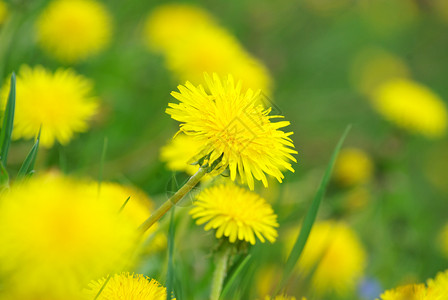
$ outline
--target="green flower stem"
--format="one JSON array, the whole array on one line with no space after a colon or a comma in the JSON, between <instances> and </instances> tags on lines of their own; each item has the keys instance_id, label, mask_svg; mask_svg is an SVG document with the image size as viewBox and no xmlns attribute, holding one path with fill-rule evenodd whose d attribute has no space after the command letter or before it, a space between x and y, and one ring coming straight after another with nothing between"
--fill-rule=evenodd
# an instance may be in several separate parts
<instances>
[{"instance_id":1,"label":"green flower stem","mask_svg":"<svg viewBox=\"0 0 448 300\"><path fill-rule=\"evenodd\" d=\"M164 215L185 196L190 190L194 188L203 176L207 173L207 169L201 167L175 194L161 205L141 226L140 224L139 230L142 234L146 231Z\"/></svg>"},{"instance_id":2,"label":"green flower stem","mask_svg":"<svg viewBox=\"0 0 448 300\"><path fill-rule=\"evenodd\" d=\"M231 247L227 246L223 246L225 248L218 252L215 258L216 260L216 267L213 275L211 293L210 300L219 300L221 293L223 285L224 279L227 273L228 262L231 250Z\"/></svg>"}]
</instances>

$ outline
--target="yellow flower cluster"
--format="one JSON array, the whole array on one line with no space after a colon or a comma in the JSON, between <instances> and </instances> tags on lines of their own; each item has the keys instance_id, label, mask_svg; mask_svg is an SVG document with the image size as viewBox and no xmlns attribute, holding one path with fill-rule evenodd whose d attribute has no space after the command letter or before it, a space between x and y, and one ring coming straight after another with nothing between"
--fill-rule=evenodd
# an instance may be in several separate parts
<instances>
[{"instance_id":1,"label":"yellow flower cluster","mask_svg":"<svg viewBox=\"0 0 448 300\"><path fill-rule=\"evenodd\" d=\"M413 284L397 287L397 288L385 291L380 297L381 300L441 300L448 299L448 270L438 273L434 279L430 279L427 281L427 285L423 284Z\"/></svg>"},{"instance_id":2,"label":"yellow flower cluster","mask_svg":"<svg viewBox=\"0 0 448 300\"><path fill-rule=\"evenodd\" d=\"M241 80L244 88L261 89L265 94L270 94L272 87L272 79L265 66L246 51L232 35L216 23L208 13L197 7L185 4L167 4L157 8L148 16L145 26L145 39L151 48L164 54L168 68L183 81L189 80L195 84L203 83L203 72L216 73L221 76L233 75L236 80Z\"/></svg>"},{"instance_id":3,"label":"yellow flower cluster","mask_svg":"<svg viewBox=\"0 0 448 300\"><path fill-rule=\"evenodd\" d=\"M59 69L53 73L40 66L32 68L25 65L18 71L16 82L16 101L13 136L14 139L24 138L29 139L34 138L41 128L41 147L51 147L56 140L62 144L67 144L73 137L75 133L86 131L88 124L88 120L97 113L98 102L96 98L91 96L93 85L91 81L69 69ZM9 81L3 86L0 98L0 109L5 109L9 91Z\"/></svg>"},{"instance_id":4,"label":"yellow flower cluster","mask_svg":"<svg viewBox=\"0 0 448 300\"><path fill-rule=\"evenodd\" d=\"M2 292L7 294L7 299L45 299L76 299L81 291L92 279L101 277L127 264L131 252L135 246L137 235L135 223L128 215L118 213L119 204L101 198L84 184L72 179L60 176L46 175L31 178L25 182L14 185L9 192L2 195L0 201L0 274L6 281Z\"/></svg>"},{"instance_id":5,"label":"yellow flower cluster","mask_svg":"<svg viewBox=\"0 0 448 300\"><path fill-rule=\"evenodd\" d=\"M297 161L292 155L297 153L289 136L293 133L285 133L279 129L290 125L288 121L270 122L275 118L283 118L279 116L269 116L270 108L263 107L259 102L260 91L255 93L250 89L242 93L240 81L236 84L232 76L228 76L227 81L222 81L215 73L212 77L205 75L208 92L201 86L196 87L188 81L185 86L179 86L179 92L173 92L172 96L178 99L181 103L170 103L166 111L174 119L180 122L180 131L195 138L196 142L204 146L196 155L197 160L203 157L208 157L208 162L211 166L216 160L222 168L230 167L230 178L234 181L238 172L242 181L247 183L252 191L254 187L254 178L263 182L264 186L268 185L266 174L273 176L281 183L284 176L281 171L285 169L294 171L289 161Z\"/></svg>"},{"instance_id":6,"label":"yellow flower cluster","mask_svg":"<svg viewBox=\"0 0 448 300\"><path fill-rule=\"evenodd\" d=\"M85 59L103 50L108 44L110 40L112 32L112 20L107 10L102 3L94 0L53 0L40 15L36 23L37 39L42 49L55 58L66 63L74 63Z\"/></svg>"},{"instance_id":7,"label":"yellow flower cluster","mask_svg":"<svg viewBox=\"0 0 448 300\"><path fill-rule=\"evenodd\" d=\"M86 297L83 299L88 300L94 299L103 300L123 300L127 299L138 300L167 300L167 294L166 289L162 286L154 279L149 278L142 275L138 275L126 273L119 274L116 274L111 277L97 299L96 296L105 283L107 279L105 278L90 283L88 289L86 289L84 293Z\"/></svg>"},{"instance_id":8,"label":"yellow flower cluster","mask_svg":"<svg viewBox=\"0 0 448 300\"><path fill-rule=\"evenodd\" d=\"M429 138L436 138L445 135L448 124L448 115L446 106L442 100L428 88L422 85L407 79L393 79L380 85L374 92L371 100L373 106L385 119L410 132L420 134Z\"/></svg>"},{"instance_id":9,"label":"yellow flower cluster","mask_svg":"<svg viewBox=\"0 0 448 300\"><path fill-rule=\"evenodd\" d=\"M317 294L322 295L334 292L342 296L346 296L355 290L357 284L363 275L364 270L366 263L366 252L355 232L345 223L333 221L321 221L314 224L298 265L299 270L307 274L312 274L311 283L311 287Z\"/></svg>"},{"instance_id":10,"label":"yellow flower cluster","mask_svg":"<svg viewBox=\"0 0 448 300\"><path fill-rule=\"evenodd\" d=\"M194 204L194 208L189 211L198 226L206 223L204 229L207 231L211 229L216 229L216 238L227 237L232 244L238 240L249 242L254 245L256 236L261 242L265 242L266 238L271 243L275 241L278 234L275 228L279 226L277 222L277 218L271 206L262 198L258 195L254 193L237 186L232 183L218 185L204 190L197 196L197 200Z\"/></svg>"}]
</instances>

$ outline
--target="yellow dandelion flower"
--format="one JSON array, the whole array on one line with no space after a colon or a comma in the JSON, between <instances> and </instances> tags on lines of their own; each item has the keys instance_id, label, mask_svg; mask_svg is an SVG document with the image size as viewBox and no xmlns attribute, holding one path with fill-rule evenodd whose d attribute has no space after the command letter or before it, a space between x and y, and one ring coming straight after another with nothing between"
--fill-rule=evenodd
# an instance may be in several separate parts
<instances>
[{"instance_id":1,"label":"yellow dandelion flower","mask_svg":"<svg viewBox=\"0 0 448 300\"><path fill-rule=\"evenodd\" d=\"M198 153L202 150L203 144L195 139L196 138L183 134L178 134L166 145L162 147L160 156L162 161L166 162L169 169L175 171L183 171L190 175L194 174L199 170L199 165L191 165L194 163Z\"/></svg>"},{"instance_id":2,"label":"yellow dandelion flower","mask_svg":"<svg viewBox=\"0 0 448 300\"><path fill-rule=\"evenodd\" d=\"M369 181L373 174L373 163L369 155L364 151L358 148L344 148L340 153L336 161L333 174L335 180L342 185L347 186L353 186L365 183Z\"/></svg>"},{"instance_id":3,"label":"yellow dandelion flower","mask_svg":"<svg viewBox=\"0 0 448 300\"><path fill-rule=\"evenodd\" d=\"M434 279L429 279L427 283L428 287L428 295L432 296L433 297L427 299L434 300L441 300L448 299L448 270L443 271L445 272L439 272Z\"/></svg>"},{"instance_id":4,"label":"yellow dandelion flower","mask_svg":"<svg viewBox=\"0 0 448 300\"><path fill-rule=\"evenodd\" d=\"M216 73L222 77L232 74L235 80L242 82L243 91L251 88L256 90L260 89L265 93L269 94L272 87L272 82L267 69L259 61L252 57L243 49L235 38L225 31L216 28L214 29L204 29L196 31L179 47L166 53L167 64L169 69L179 77L183 81L188 80L194 84L204 84L203 76L204 72L211 73Z\"/></svg>"},{"instance_id":5,"label":"yellow dandelion flower","mask_svg":"<svg viewBox=\"0 0 448 300\"><path fill-rule=\"evenodd\" d=\"M4 23L6 19L8 13L8 9L7 5L4 1L0 1L0 25Z\"/></svg>"},{"instance_id":6,"label":"yellow dandelion flower","mask_svg":"<svg viewBox=\"0 0 448 300\"><path fill-rule=\"evenodd\" d=\"M398 126L411 132L421 134L429 138L434 138L442 136L446 133L448 118L446 106L442 100L428 88L415 82L404 79L394 79L379 86L372 98L372 103L375 109L387 120L394 123Z\"/></svg>"},{"instance_id":7,"label":"yellow dandelion flower","mask_svg":"<svg viewBox=\"0 0 448 300\"><path fill-rule=\"evenodd\" d=\"M101 2L90 0L53 0L39 17L36 24L37 38L40 45L44 50L57 59L64 62L72 63L77 62L100 52L107 46L111 38L112 26L112 20L107 10Z\"/></svg>"},{"instance_id":8,"label":"yellow dandelion flower","mask_svg":"<svg viewBox=\"0 0 448 300\"><path fill-rule=\"evenodd\" d=\"M278 227L277 218L271 206L265 200L255 193L249 191L230 183L214 186L204 190L197 196L197 200L194 204L194 208L190 209L190 213L198 225L206 224L204 228L207 231L211 229L216 229L216 238L228 237L230 242L234 243L237 239L255 244L255 235L263 244L266 240L273 243L278 235L275 227Z\"/></svg>"},{"instance_id":9,"label":"yellow dandelion flower","mask_svg":"<svg viewBox=\"0 0 448 300\"><path fill-rule=\"evenodd\" d=\"M67 144L73 137L74 133L86 131L88 127L88 120L96 113L98 105L96 98L90 96L92 88L92 82L69 69L58 69L54 74L40 66L32 68L22 65L17 76L16 87L16 105L13 134L14 139L24 138L29 139L34 138L42 127L41 146L46 147L51 147L56 139L62 144ZM1 107L5 109L8 92L8 84L3 87L0 99Z\"/></svg>"},{"instance_id":10,"label":"yellow dandelion flower","mask_svg":"<svg viewBox=\"0 0 448 300\"><path fill-rule=\"evenodd\" d=\"M214 20L207 12L196 6L183 4L167 4L158 7L148 15L145 21L144 30L144 38L148 46L154 50L163 51L170 51L179 45L180 41L182 41L192 33L203 28L214 26Z\"/></svg>"},{"instance_id":11,"label":"yellow dandelion flower","mask_svg":"<svg viewBox=\"0 0 448 300\"><path fill-rule=\"evenodd\" d=\"M166 300L167 296L166 288L162 286L154 279L141 275L125 273L117 274L113 275L105 286L97 300L121 300L125 299L140 300ZM92 281L84 292L86 296L85 299L93 299L98 293L103 286L107 278L103 278L96 281Z\"/></svg>"},{"instance_id":12,"label":"yellow dandelion flower","mask_svg":"<svg viewBox=\"0 0 448 300\"><path fill-rule=\"evenodd\" d=\"M429 300L434 298L428 297L428 293L424 284L411 284L409 285L401 286L395 289L392 289L384 292L380 297L381 300Z\"/></svg>"},{"instance_id":13,"label":"yellow dandelion flower","mask_svg":"<svg viewBox=\"0 0 448 300\"><path fill-rule=\"evenodd\" d=\"M2 195L0 205L0 272L7 281L4 287L13 290L15 294L48 297L66 297L77 294L91 279L101 277L127 262L128 256L136 241L136 226L123 214L119 214L115 205L92 196L84 184L65 177L48 175L46 176L34 177L23 183L13 186L10 191Z\"/></svg>"},{"instance_id":14,"label":"yellow dandelion flower","mask_svg":"<svg viewBox=\"0 0 448 300\"><path fill-rule=\"evenodd\" d=\"M112 182L102 182L99 188L97 182L89 184L89 188L93 198L96 194L101 201L109 202L115 207L116 211L128 217L129 221L133 223L135 228L138 228L151 214L154 209L154 203L143 191L135 187L126 186ZM145 233L146 236L156 235L151 237L152 238L151 242L146 250L150 252L159 250L165 248L166 244L166 236L161 233L154 234L158 231L158 222Z\"/></svg>"},{"instance_id":15,"label":"yellow dandelion flower","mask_svg":"<svg viewBox=\"0 0 448 300\"><path fill-rule=\"evenodd\" d=\"M281 118L281 116L269 116L270 109L265 109L259 102L260 91L255 93L249 89L246 93L241 93L241 83L235 84L232 76L228 77L227 81L222 82L215 73L213 79L206 74L205 79L209 93L201 86L196 87L189 82L184 86L178 86L180 93L173 91L172 96L179 100L180 104L170 103L166 111L174 119L181 122L180 131L188 135L195 136L196 140L205 146L197 157L208 156L210 165L221 158L221 167L229 167L231 179L235 180L238 171L242 180L247 183L252 191L254 187L254 179L261 180L265 186L269 185L265 174L273 176L281 183L284 176L280 170L283 168L295 172L289 161L297 161L291 154L296 154L293 143L289 136L293 133L285 133L279 129L289 125L288 121L270 122L275 118Z\"/></svg>"},{"instance_id":16,"label":"yellow dandelion flower","mask_svg":"<svg viewBox=\"0 0 448 300\"><path fill-rule=\"evenodd\" d=\"M439 243L443 254L447 257L448 257L448 223L444 225L439 235Z\"/></svg>"},{"instance_id":17,"label":"yellow dandelion flower","mask_svg":"<svg viewBox=\"0 0 448 300\"><path fill-rule=\"evenodd\" d=\"M386 82L396 78L409 78L411 73L406 63L399 57L380 48L366 48L356 55L351 70L351 80L357 90L369 96L377 87Z\"/></svg>"},{"instance_id":18,"label":"yellow dandelion flower","mask_svg":"<svg viewBox=\"0 0 448 300\"><path fill-rule=\"evenodd\" d=\"M244 49L237 39L226 30L217 24L213 17L203 10L195 6L187 5L169 4L158 8L147 17L145 28L145 38L150 47L163 53L166 58L167 67L182 81L188 80L194 84L205 84L203 77L203 72L216 73L221 76L233 75L236 80L241 80L244 88L261 89L265 94L270 94L272 87L272 78L267 68Z\"/></svg>"},{"instance_id":19,"label":"yellow dandelion flower","mask_svg":"<svg viewBox=\"0 0 448 300\"><path fill-rule=\"evenodd\" d=\"M361 278L363 274L366 261L366 252L355 232L345 223L332 221L324 221L315 223L305 247L298 265L299 270L306 274L310 274L314 271L311 280L312 289L318 294L323 295L334 291L341 296L345 296L354 291L358 282Z\"/></svg>"}]
</instances>

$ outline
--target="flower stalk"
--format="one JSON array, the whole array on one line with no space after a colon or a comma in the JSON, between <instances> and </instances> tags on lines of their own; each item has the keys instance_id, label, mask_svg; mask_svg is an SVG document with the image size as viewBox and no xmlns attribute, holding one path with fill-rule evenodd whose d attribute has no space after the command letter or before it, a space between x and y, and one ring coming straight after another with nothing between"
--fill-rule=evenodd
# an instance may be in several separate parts
<instances>
[{"instance_id":1,"label":"flower stalk","mask_svg":"<svg viewBox=\"0 0 448 300\"><path fill-rule=\"evenodd\" d=\"M187 194L190 190L194 188L201 179L209 170L205 167L201 167L175 194L166 201L146 220L140 225L139 230L142 234L145 232L162 217Z\"/></svg>"},{"instance_id":2,"label":"flower stalk","mask_svg":"<svg viewBox=\"0 0 448 300\"><path fill-rule=\"evenodd\" d=\"M211 289L210 300L219 300L222 291L223 285L224 280L227 274L228 264L229 258L231 251L231 247L225 244L224 248L219 251L216 256L215 261L216 268L215 269L212 280L212 285Z\"/></svg>"}]
</instances>

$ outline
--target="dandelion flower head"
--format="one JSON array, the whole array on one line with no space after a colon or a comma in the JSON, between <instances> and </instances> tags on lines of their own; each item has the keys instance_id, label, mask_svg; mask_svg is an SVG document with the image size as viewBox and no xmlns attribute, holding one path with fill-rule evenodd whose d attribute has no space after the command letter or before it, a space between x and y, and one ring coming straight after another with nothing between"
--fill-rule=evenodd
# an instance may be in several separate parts
<instances>
[{"instance_id":1,"label":"dandelion flower head","mask_svg":"<svg viewBox=\"0 0 448 300\"><path fill-rule=\"evenodd\" d=\"M229 75L226 81L222 81L215 73L212 78L205 74L208 92L201 86L196 87L188 81L184 86L179 86L179 92L173 92L172 96L180 101L180 103L170 103L166 111L174 119L180 122L180 131L193 137L205 146L198 154L198 158L208 155L208 162L211 166L219 158L221 167L229 167L231 180L235 180L238 173L242 181L247 183L252 191L254 187L254 179L262 181L265 187L268 185L266 174L273 176L281 183L284 176L280 170L285 169L295 172L289 161L297 161L291 154L296 154L293 143L289 136L292 132L285 133L279 129L289 125L289 121L271 122L273 118L281 118L281 116L269 116L270 108L266 109L259 103L260 91L255 93L250 89L242 93L240 83L235 84L233 77Z\"/></svg>"},{"instance_id":2,"label":"dandelion flower head","mask_svg":"<svg viewBox=\"0 0 448 300\"><path fill-rule=\"evenodd\" d=\"M167 295L166 288L162 286L155 280L141 275L125 273L117 274L112 276L105 286L97 300L121 300L125 299L140 300L167 300ZM98 293L103 286L107 278L103 278L96 281L92 281L84 292L86 296L85 299L93 299Z\"/></svg>"},{"instance_id":3,"label":"dandelion flower head","mask_svg":"<svg viewBox=\"0 0 448 300\"><path fill-rule=\"evenodd\" d=\"M298 265L300 271L310 275L314 271L311 280L312 289L318 294L323 295L328 293L335 292L341 296L345 296L356 289L357 282L362 278L366 261L366 252L354 231L345 223L332 221L321 221L314 224Z\"/></svg>"},{"instance_id":4,"label":"dandelion flower head","mask_svg":"<svg viewBox=\"0 0 448 300\"><path fill-rule=\"evenodd\" d=\"M428 297L428 293L424 284L411 284L409 285L401 286L397 288L385 291L380 297L381 300L429 300L434 298Z\"/></svg>"},{"instance_id":5,"label":"dandelion flower head","mask_svg":"<svg viewBox=\"0 0 448 300\"><path fill-rule=\"evenodd\" d=\"M448 299L448 270L444 270L446 271L440 272L438 273L434 279L429 279L427 283L428 289L428 294L432 296L431 300L439 300Z\"/></svg>"},{"instance_id":6,"label":"dandelion flower head","mask_svg":"<svg viewBox=\"0 0 448 300\"><path fill-rule=\"evenodd\" d=\"M13 136L14 140L21 138L30 139L35 137L42 128L40 144L44 147L51 147L56 140L63 145L67 144L73 137L75 133L86 131L88 127L88 122L97 111L98 103L97 99L91 96L93 86L91 81L69 69L59 69L53 73L40 66L32 68L28 66L21 66L16 81L16 101ZM1 107L5 109L9 91L9 82L3 86L0 99Z\"/></svg>"},{"instance_id":7,"label":"dandelion flower head","mask_svg":"<svg viewBox=\"0 0 448 300\"><path fill-rule=\"evenodd\" d=\"M384 118L402 128L412 133L420 134L429 138L435 138L443 136L446 132L448 119L448 115L446 107L443 101L428 88L410 80L404 79L394 79L379 86L373 95L372 99L372 103L374 107Z\"/></svg>"},{"instance_id":8,"label":"dandelion flower head","mask_svg":"<svg viewBox=\"0 0 448 300\"><path fill-rule=\"evenodd\" d=\"M184 4L172 4L174 3L160 6L150 13L146 19L144 32L145 34L144 38L150 48L165 52L170 51L176 47L188 36L195 31L212 26L214 23L212 16L202 9L196 6Z\"/></svg>"},{"instance_id":9,"label":"dandelion flower head","mask_svg":"<svg viewBox=\"0 0 448 300\"><path fill-rule=\"evenodd\" d=\"M3 1L0 0L0 25L4 23L6 19L8 13L8 9L7 4Z\"/></svg>"},{"instance_id":10,"label":"dandelion flower head","mask_svg":"<svg viewBox=\"0 0 448 300\"><path fill-rule=\"evenodd\" d=\"M0 272L8 281L7 287L23 295L44 296L48 298L59 296L67 296L76 294L93 278L98 278L114 270L118 266L124 264L135 242L136 236L135 224L122 214L118 214L116 206L95 197L85 188L85 183L61 176L46 175L32 178L23 183L16 184L6 193L1 196L0 207Z\"/></svg>"},{"instance_id":11,"label":"dandelion flower head","mask_svg":"<svg viewBox=\"0 0 448 300\"><path fill-rule=\"evenodd\" d=\"M106 8L101 2L90 0L53 0L39 17L36 25L38 42L43 49L51 55L62 62L71 63L77 62L100 52L107 46L111 38L112 26L112 20Z\"/></svg>"},{"instance_id":12,"label":"dandelion flower head","mask_svg":"<svg viewBox=\"0 0 448 300\"><path fill-rule=\"evenodd\" d=\"M239 240L248 242L252 244L256 242L255 236L262 242L268 241L272 243L275 241L278 235L275 228L279 226L277 222L277 218L272 208L265 200L255 193L247 190L229 182L229 183L217 185L204 190L197 196L197 200L190 212L197 225L205 224L204 230L216 229L216 238L228 237L230 242L233 243Z\"/></svg>"},{"instance_id":13,"label":"dandelion flower head","mask_svg":"<svg viewBox=\"0 0 448 300\"><path fill-rule=\"evenodd\" d=\"M88 187L93 196L97 196L102 201L109 202L119 214L129 218L129 222L133 224L134 228L138 228L146 219L150 217L151 213L154 209L154 202L148 197L144 191L132 186L128 186L113 182L101 182L99 187L97 182L92 182ZM145 250L148 252L153 252L165 248L166 244L166 236L161 233L156 233L158 230L158 223L155 223L145 234L148 238L150 235L152 239L150 244Z\"/></svg>"},{"instance_id":14,"label":"dandelion flower head","mask_svg":"<svg viewBox=\"0 0 448 300\"><path fill-rule=\"evenodd\" d=\"M360 149L356 148L344 148L340 153L337 159L334 170L333 175L337 182L344 186L353 186L365 183L372 177L373 169L373 163L369 155L364 151Z\"/></svg>"}]
</instances>

